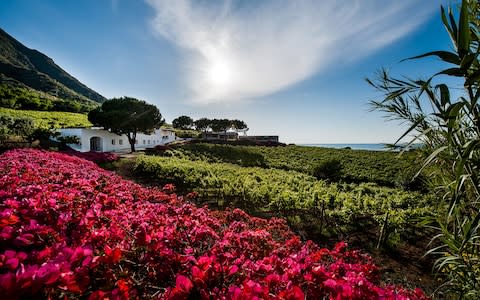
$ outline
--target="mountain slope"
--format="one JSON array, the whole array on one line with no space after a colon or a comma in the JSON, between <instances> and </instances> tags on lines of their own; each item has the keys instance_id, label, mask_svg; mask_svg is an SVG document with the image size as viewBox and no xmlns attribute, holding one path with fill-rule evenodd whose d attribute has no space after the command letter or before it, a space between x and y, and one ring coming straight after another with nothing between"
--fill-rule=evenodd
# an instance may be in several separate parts
<instances>
[{"instance_id":1,"label":"mountain slope","mask_svg":"<svg viewBox=\"0 0 480 300\"><path fill-rule=\"evenodd\" d=\"M57 65L52 59L40 52L26 47L0 28L0 74L4 74L0 78L0 83L9 84L15 83L24 85L32 88L66 100L74 100L85 104L92 101L100 103L106 100L103 96L84 85Z\"/></svg>"}]
</instances>

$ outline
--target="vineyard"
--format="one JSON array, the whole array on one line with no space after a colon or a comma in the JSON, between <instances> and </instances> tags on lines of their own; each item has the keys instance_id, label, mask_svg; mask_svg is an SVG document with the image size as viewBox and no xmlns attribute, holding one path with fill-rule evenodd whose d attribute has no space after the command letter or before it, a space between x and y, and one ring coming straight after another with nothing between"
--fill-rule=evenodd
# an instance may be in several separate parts
<instances>
[{"instance_id":1,"label":"vineyard","mask_svg":"<svg viewBox=\"0 0 480 300\"><path fill-rule=\"evenodd\" d=\"M214 163L199 160L193 161L185 159L148 156L141 156L136 159L135 169L137 176L152 179L159 185L174 183L182 194L193 190L199 203L208 203L223 207L240 207L252 213L263 215L270 213L281 216L305 217L317 226L316 230L325 235L343 234L372 227L377 228L384 227L383 240L403 238L414 235L415 226L411 226L420 218L431 214L432 209L430 196L381 186L371 183L352 184L342 183L328 183L299 172L253 167L242 167L234 164Z\"/></svg>"},{"instance_id":2,"label":"vineyard","mask_svg":"<svg viewBox=\"0 0 480 300\"><path fill-rule=\"evenodd\" d=\"M195 160L202 160L210 162L222 162L236 164L249 167L259 167L298 171L307 174L312 174L313 169L318 165L326 161L337 160L342 164L342 171L339 175L341 180L354 183L371 182L390 187L402 185L403 181L410 179L417 170L414 169L416 157L414 153L406 153L399 157L398 153L385 151L369 151L342 149L330 149L326 148L297 146L291 145L283 147L237 146L211 144L186 144L168 151L162 155Z\"/></svg>"},{"instance_id":3,"label":"vineyard","mask_svg":"<svg viewBox=\"0 0 480 300\"><path fill-rule=\"evenodd\" d=\"M340 242L332 249L321 248L312 242L303 242L291 232L282 219L272 218L268 220L255 218L238 209L221 212L196 207L172 193L173 185L167 185L162 189L144 188L100 168L91 162L65 154L33 150L15 150L0 155L0 291L5 299L150 299L319 299L428 299L420 289L410 290L396 286L382 284L376 267L369 256L358 251L347 250L345 243Z\"/></svg>"},{"instance_id":4,"label":"vineyard","mask_svg":"<svg viewBox=\"0 0 480 300\"><path fill-rule=\"evenodd\" d=\"M0 107L0 115L5 115L9 116L13 118L29 118L34 121L35 127L48 128L52 127L56 128L77 127L89 127L93 125L88 121L87 115L78 113L65 112L49 111L18 110Z\"/></svg>"}]
</instances>

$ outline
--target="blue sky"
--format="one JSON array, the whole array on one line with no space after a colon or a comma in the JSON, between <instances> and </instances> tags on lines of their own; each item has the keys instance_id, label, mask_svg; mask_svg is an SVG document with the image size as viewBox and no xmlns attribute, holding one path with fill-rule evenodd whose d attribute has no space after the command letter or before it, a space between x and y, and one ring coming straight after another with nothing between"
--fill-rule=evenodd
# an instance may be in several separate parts
<instances>
[{"instance_id":1,"label":"blue sky","mask_svg":"<svg viewBox=\"0 0 480 300\"><path fill-rule=\"evenodd\" d=\"M382 67L390 69L392 73L413 76L426 76L441 69L442 65L434 59L400 62L404 58L433 50L450 49L449 39L443 29L439 16L441 4L447 5L456 1L420 0L387 1L383 0L320 1L308 0L223 1L153 0L85 0L79 1L37 0L1 0L0 5L0 27L30 48L36 49L53 58L55 62L86 85L107 97L132 96L156 104L168 122L181 115L188 115L195 119L200 117L242 119L250 126L249 134L277 134L284 143L347 143L392 142L401 134L402 127L398 124L385 122L380 113L369 112L368 100L380 96L364 81Z\"/></svg>"}]
</instances>

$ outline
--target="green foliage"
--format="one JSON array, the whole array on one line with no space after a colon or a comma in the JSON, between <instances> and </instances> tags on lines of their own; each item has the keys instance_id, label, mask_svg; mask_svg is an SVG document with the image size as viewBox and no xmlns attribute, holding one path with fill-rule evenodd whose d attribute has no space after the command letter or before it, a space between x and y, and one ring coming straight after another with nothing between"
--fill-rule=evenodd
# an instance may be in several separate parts
<instances>
[{"instance_id":1,"label":"green foliage","mask_svg":"<svg viewBox=\"0 0 480 300\"><path fill-rule=\"evenodd\" d=\"M80 82L54 63L52 59L38 51L27 48L0 28L0 82L6 82L31 88L51 95L63 99L73 100L90 105L95 104L95 102L102 102L106 100L103 96L92 90Z\"/></svg>"},{"instance_id":2,"label":"green foliage","mask_svg":"<svg viewBox=\"0 0 480 300\"><path fill-rule=\"evenodd\" d=\"M194 123L192 118L191 118L187 116L180 116L172 121L172 124L175 129L180 129L187 130L192 128Z\"/></svg>"},{"instance_id":3,"label":"green foliage","mask_svg":"<svg viewBox=\"0 0 480 300\"><path fill-rule=\"evenodd\" d=\"M378 80L368 82L385 95L382 100L372 102L373 108L385 112L391 118L401 120L409 124L409 129L398 139L413 135L411 142L420 141L424 144L425 156L423 166L435 165L434 172L430 176L438 195L437 219L431 220L431 226L439 233L431 240L436 247L428 252L439 256L435 266L438 276L444 279L444 287L454 298L478 299L480 295L480 176L479 172L480 160L480 91L479 87L480 71L480 6L478 1L464 0L459 8L458 19L451 8L447 11L442 7L441 13L442 21L452 41L453 51L436 51L410 58L415 59L433 56L448 64L448 68L437 73L426 80L392 78L386 71L381 71ZM462 81L464 89L458 99L452 98L449 85L439 82L439 75L450 76Z\"/></svg>"},{"instance_id":4,"label":"green foliage","mask_svg":"<svg viewBox=\"0 0 480 300\"><path fill-rule=\"evenodd\" d=\"M27 140L31 143L38 140L42 146L48 146L50 143L50 138L53 137L58 137L59 133L54 130L54 129L50 128L38 127L40 128L35 128L32 133L28 136L27 135Z\"/></svg>"},{"instance_id":5,"label":"green foliage","mask_svg":"<svg viewBox=\"0 0 480 300\"><path fill-rule=\"evenodd\" d=\"M227 119L214 119L212 120L211 121L210 128L215 132L225 132L229 129L231 128L231 121Z\"/></svg>"},{"instance_id":6,"label":"green foliage","mask_svg":"<svg viewBox=\"0 0 480 300\"><path fill-rule=\"evenodd\" d=\"M238 131L247 129L248 131L247 125L244 121L235 119L231 121L231 125L234 130Z\"/></svg>"},{"instance_id":7,"label":"green foliage","mask_svg":"<svg viewBox=\"0 0 480 300\"><path fill-rule=\"evenodd\" d=\"M16 119L19 118L28 118L32 119L36 128L56 128L79 127L90 127L93 125L87 120L87 115L83 114L66 112L55 112L41 111L21 110L17 110L5 108L0 108L0 115L9 116Z\"/></svg>"},{"instance_id":8,"label":"green foliage","mask_svg":"<svg viewBox=\"0 0 480 300\"><path fill-rule=\"evenodd\" d=\"M206 118L202 118L195 121L194 120L194 125L197 131L201 131L205 132L210 128L211 122L211 120Z\"/></svg>"},{"instance_id":9,"label":"green foliage","mask_svg":"<svg viewBox=\"0 0 480 300\"><path fill-rule=\"evenodd\" d=\"M213 162L222 163L220 162L230 163L246 167L267 167L267 164L263 155L255 151L257 147L247 147L241 146L223 145L199 143L200 144L190 144L182 145L166 152L164 155L193 160L200 160L208 162Z\"/></svg>"},{"instance_id":10,"label":"green foliage","mask_svg":"<svg viewBox=\"0 0 480 300\"><path fill-rule=\"evenodd\" d=\"M287 170L292 170L307 174L312 174L312 170L317 166L327 161L334 160L340 161L343 168L339 180L350 182L373 182L378 184L392 187L396 186L398 174L415 165L417 152L405 153L400 158L396 152L335 149L313 147L295 146L291 145L283 147L241 146L219 145L200 143L183 145L168 153L173 156L182 157L194 160L205 160L211 162L224 162L237 164L243 166L254 166Z\"/></svg>"},{"instance_id":11,"label":"green foliage","mask_svg":"<svg viewBox=\"0 0 480 300\"><path fill-rule=\"evenodd\" d=\"M175 135L180 138L194 138L194 139L203 137L202 136L202 133L198 131L194 130L190 130L176 129L175 131Z\"/></svg>"},{"instance_id":12,"label":"green foliage","mask_svg":"<svg viewBox=\"0 0 480 300\"><path fill-rule=\"evenodd\" d=\"M50 137L58 135L52 128L35 127L33 119L27 118L15 118L11 116L5 115L0 115L0 142L8 144L8 143L17 141L22 140L27 142L31 144L38 139L41 143L49 140Z\"/></svg>"},{"instance_id":13,"label":"green foliage","mask_svg":"<svg viewBox=\"0 0 480 300\"><path fill-rule=\"evenodd\" d=\"M12 136L11 129L12 128L14 123L14 119L12 117L8 116L0 115L0 140L2 143L10 137L11 134Z\"/></svg>"},{"instance_id":14,"label":"green foliage","mask_svg":"<svg viewBox=\"0 0 480 300\"><path fill-rule=\"evenodd\" d=\"M56 139L64 146L66 146L68 144L80 144L80 138L77 136L61 136Z\"/></svg>"},{"instance_id":15,"label":"green foliage","mask_svg":"<svg viewBox=\"0 0 480 300\"><path fill-rule=\"evenodd\" d=\"M427 192L429 184L427 178L423 173L417 174L418 170L418 167L410 167L400 171L395 179L395 186L403 189L409 191L418 191Z\"/></svg>"},{"instance_id":16,"label":"green foliage","mask_svg":"<svg viewBox=\"0 0 480 300\"><path fill-rule=\"evenodd\" d=\"M87 112L99 106L93 102L80 102L76 100L65 100L31 89L4 84L0 84L0 107L15 109L28 110L53 111L78 112Z\"/></svg>"},{"instance_id":17,"label":"green foliage","mask_svg":"<svg viewBox=\"0 0 480 300\"><path fill-rule=\"evenodd\" d=\"M314 176L318 179L322 179L334 181L338 180L341 176L342 174L342 169L343 167L341 161L337 159L330 159L322 162L318 165L313 168L313 176Z\"/></svg>"},{"instance_id":18,"label":"green foliage","mask_svg":"<svg viewBox=\"0 0 480 300\"><path fill-rule=\"evenodd\" d=\"M180 191L186 192L195 191L199 193L199 198L206 200L222 199L224 205L230 205L243 208L253 212L275 211L284 214L289 211L307 211L320 222L318 218L322 215L331 222L329 227L346 230L358 229L358 224L355 220L359 218L366 218L372 224L376 226L382 223L386 212L392 211L389 221L389 233L401 234L409 230L407 225L416 217L428 215L431 211L428 196L370 184L328 184L309 175L291 171L253 167L241 167L237 165L173 158L149 156L141 156L136 159L135 170L137 175L150 179L155 178L158 184L174 183Z\"/></svg>"},{"instance_id":19,"label":"green foliage","mask_svg":"<svg viewBox=\"0 0 480 300\"><path fill-rule=\"evenodd\" d=\"M144 101L129 97L124 97L120 98L115 98L104 102L101 107L92 111L88 115L88 119L94 124L105 128L119 135L125 134L127 137L131 146L132 153L135 151L135 142L137 132L150 133L155 129L160 128L164 121L158 108Z\"/></svg>"},{"instance_id":20,"label":"green foliage","mask_svg":"<svg viewBox=\"0 0 480 300\"><path fill-rule=\"evenodd\" d=\"M0 115L0 126L2 127L1 132L6 135L19 136L24 137L29 135L33 132L34 128L34 124L32 119L28 118L13 118L9 116Z\"/></svg>"},{"instance_id":21,"label":"green foliage","mask_svg":"<svg viewBox=\"0 0 480 300\"><path fill-rule=\"evenodd\" d=\"M238 131L247 129L248 131L247 125L244 121L236 119L235 120L223 119L212 119L202 118L193 122L196 130L206 132L210 129L214 132L225 132L231 129Z\"/></svg>"}]
</instances>

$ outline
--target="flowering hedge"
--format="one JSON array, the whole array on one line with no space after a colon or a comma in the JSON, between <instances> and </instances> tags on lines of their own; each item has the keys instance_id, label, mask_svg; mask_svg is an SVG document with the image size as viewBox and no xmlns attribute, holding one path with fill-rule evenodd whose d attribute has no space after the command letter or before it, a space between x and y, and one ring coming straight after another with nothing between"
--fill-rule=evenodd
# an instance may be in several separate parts
<instances>
[{"instance_id":1,"label":"flowering hedge","mask_svg":"<svg viewBox=\"0 0 480 300\"><path fill-rule=\"evenodd\" d=\"M252 217L240 210L220 212L195 207L173 193L173 186L168 186L163 190L142 187L99 168L91 162L64 154L27 149L10 151L0 156L0 294L7 299L32 298L53 298L124 299L147 298L188 299L311 299L328 297L334 299L426 299L420 289L412 291L393 286L380 286L377 270L370 257L358 251L348 251L344 243L340 243L332 250L321 248L311 242L302 243L288 228L283 220L274 218L267 220Z\"/></svg>"},{"instance_id":2,"label":"flowering hedge","mask_svg":"<svg viewBox=\"0 0 480 300\"><path fill-rule=\"evenodd\" d=\"M92 161L98 164L113 162L119 159L119 156L113 153L109 152L92 152L94 151L86 152L81 152L71 149L70 150L64 151L62 152L64 153L82 158L87 160Z\"/></svg>"}]
</instances>

